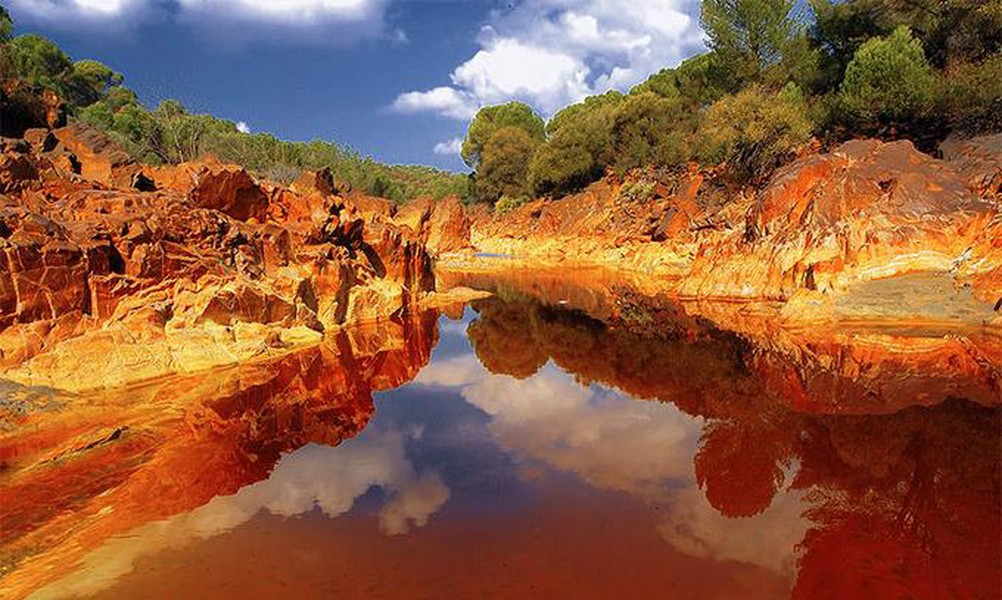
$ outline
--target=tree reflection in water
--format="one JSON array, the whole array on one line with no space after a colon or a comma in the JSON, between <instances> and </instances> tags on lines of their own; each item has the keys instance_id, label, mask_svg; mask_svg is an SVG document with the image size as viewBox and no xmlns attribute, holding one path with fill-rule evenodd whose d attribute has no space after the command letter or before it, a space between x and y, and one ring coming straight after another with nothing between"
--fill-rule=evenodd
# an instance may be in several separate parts
<instances>
[{"instance_id":1,"label":"tree reflection in water","mask_svg":"<svg viewBox=\"0 0 1002 600\"><path fill-rule=\"evenodd\" d=\"M0 591L16 597L49 584L95 586L96 570L85 565L103 562L107 579L132 568L132 560L163 550L159 532L175 542L229 531L264 507L286 517L318 507L328 516L343 514L374 484L394 492L378 516L382 531L400 534L451 502L448 476L412 463L404 448L422 434L419 430L379 431L367 426L374 415L373 393L410 383L456 388L479 378L463 398L489 417L487 427L501 452L526 452L525 475L541 463L579 475L588 485L626 492L654 505L668 498L677 504L659 516L658 532L680 551L714 561L753 564L786 578L793 569L788 548L797 544L794 596L803 598L996 597L1000 587L1000 341L987 332L940 333L923 330L787 331L740 308L712 308L715 324L668 300L619 286L579 286L535 277L525 282L467 282L498 293L472 305L478 316L465 330L478 360L463 351L423 370L439 340L438 313L429 312L400 321L331 334L322 344L252 364L82 397L37 398L37 391L6 392L24 411L7 411L0 436L4 501L0 506ZM609 386L648 403L638 404L611 392ZM806 505L807 531L795 516Z\"/></svg>"},{"instance_id":2,"label":"tree reflection in water","mask_svg":"<svg viewBox=\"0 0 1002 600\"><path fill-rule=\"evenodd\" d=\"M711 506L727 517L749 517L767 509L780 489L803 491L810 528L799 546L795 598L996 597L1000 589L1000 505L1000 445L999 374L990 362L981 372L931 373L921 396L910 407L885 373L908 362L908 356L874 353L846 368L853 349L837 344L828 356L825 344L806 345L793 357L787 348L757 344L755 337L726 332L686 316L668 303L630 307L628 296L607 302L620 306L602 321L576 309L550 305L511 288L501 287L497 296L473 303L478 316L467 332L480 362L493 372L525 379L549 360L581 379L617 387L637 397L673 403L690 415L708 418L694 462L696 478ZM948 344L934 360L957 365ZM971 390L981 404L953 396L957 389ZM897 374L905 388L912 373L905 369Z\"/></svg>"}]
</instances>

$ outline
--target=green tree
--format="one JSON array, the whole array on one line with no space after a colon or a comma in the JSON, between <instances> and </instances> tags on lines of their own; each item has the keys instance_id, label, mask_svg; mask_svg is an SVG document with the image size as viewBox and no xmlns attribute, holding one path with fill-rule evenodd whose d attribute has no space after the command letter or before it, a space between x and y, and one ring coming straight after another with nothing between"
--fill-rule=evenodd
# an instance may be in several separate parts
<instances>
[{"instance_id":1,"label":"green tree","mask_svg":"<svg viewBox=\"0 0 1002 600\"><path fill-rule=\"evenodd\" d=\"M810 140L813 125L808 117L804 96L797 86L791 82L778 95L759 86L753 86L731 96L726 96L711 106L699 130L698 137L701 144L699 157L706 163L726 163L741 181L757 180L765 177L799 148Z\"/></svg>"},{"instance_id":2,"label":"green tree","mask_svg":"<svg viewBox=\"0 0 1002 600\"><path fill-rule=\"evenodd\" d=\"M532 138L540 142L544 140L544 123L541 117L534 113L530 107L520 102L513 101L502 105L491 106L482 108L476 115L469 125L466 136L461 149L461 157L467 165L474 167L478 164L486 144L496 131L501 129L511 127L522 129Z\"/></svg>"},{"instance_id":3,"label":"green tree","mask_svg":"<svg viewBox=\"0 0 1002 600\"><path fill-rule=\"evenodd\" d=\"M42 36L31 34L16 37L8 43L8 49L11 60L17 75L32 85L39 85L59 90L63 76L72 68L73 64L67 55L55 44Z\"/></svg>"},{"instance_id":4,"label":"green tree","mask_svg":"<svg viewBox=\"0 0 1002 600\"><path fill-rule=\"evenodd\" d=\"M476 173L476 191L478 200L493 203L503 196L518 198L529 194L528 179L528 168L540 143L538 139L521 127L511 126L496 130L487 141L483 148Z\"/></svg>"},{"instance_id":5,"label":"green tree","mask_svg":"<svg viewBox=\"0 0 1002 600\"><path fill-rule=\"evenodd\" d=\"M82 60L74 63L70 71L64 75L64 80L62 86L68 103L77 107L86 107L102 99L113 88L121 85L124 77L98 61L90 60Z\"/></svg>"},{"instance_id":6,"label":"green tree","mask_svg":"<svg viewBox=\"0 0 1002 600\"><path fill-rule=\"evenodd\" d=\"M612 166L621 173L633 168L650 165L667 165L680 163L688 159L687 135L683 124L681 104L678 99L673 100L661 97L651 91L629 96L616 110L612 123L610 151Z\"/></svg>"},{"instance_id":7,"label":"green tree","mask_svg":"<svg viewBox=\"0 0 1002 600\"><path fill-rule=\"evenodd\" d=\"M623 103L624 97L619 92L610 92L602 95L589 97L584 101L561 110L547 124L548 140L536 153L529 169L530 185L536 193L562 195L576 190L602 177L607 165L612 143L612 129L617 108Z\"/></svg>"},{"instance_id":8,"label":"green tree","mask_svg":"<svg viewBox=\"0 0 1002 600\"><path fill-rule=\"evenodd\" d=\"M0 44L6 43L10 41L12 37L13 27L13 21L7 10L2 6L0 6Z\"/></svg>"},{"instance_id":9,"label":"green tree","mask_svg":"<svg viewBox=\"0 0 1002 600\"><path fill-rule=\"evenodd\" d=\"M703 0L701 7L701 23L709 38L709 45L725 66L730 68L737 81L760 81L764 71L781 60L786 45L795 32L794 22L790 17L795 0Z\"/></svg>"},{"instance_id":10,"label":"green tree","mask_svg":"<svg viewBox=\"0 0 1002 600\"><path fill-rule=\"evenodd\" d=\"M926 59L921 46L906 26L900 26L887 38L874 38L861 45L848 65L839 93L839 108L849 121L859 126L869 126L906 123L923 115L930 106L934 96L934 73Z\"/></svg>"}]
</instances>

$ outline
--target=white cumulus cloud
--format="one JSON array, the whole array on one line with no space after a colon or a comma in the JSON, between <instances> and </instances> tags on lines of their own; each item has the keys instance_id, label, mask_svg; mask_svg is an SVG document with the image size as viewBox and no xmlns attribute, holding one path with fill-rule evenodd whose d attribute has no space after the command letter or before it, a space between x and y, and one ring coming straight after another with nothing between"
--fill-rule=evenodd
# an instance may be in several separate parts
<instances>
[{"instance_id":1,"label":"white cumulus cloud","mask_svg":"<svg viewBox=\"0 0 1002 600\"><path fill-rule=\"evenodd\" d=\"M139 17L147 15L155 8L150 0L11 0L6 4L17 21L24 20L41 22L54 26L77 26L91 22L99 22L103 25L115 26L130 22Z\"/></svg>"},{"instance_id":2,"label":"white cumulus cloud","mask_svg":"<svg viewBox=\"0 0 1002 600\"><path fill-rule=\"evenodd\" d=\"M463 92L451 87L443 86L426 91L417 91L404 93L398 96L392 105L392 109L405 114L426 111L432 111L450 117L462 120L468 119L474 115L478 107L476 100L471 94Z\"/></svg>"},{"instance_id":3,"label":"white cumulus cloud","mask_svg":"<svg viewBox=\"0 0 1002 600\"><path fill-rule=\"evenodd\" d=\"M625 90L662 68L676 64L702 47L703 36L698 23L698 2L693 0L526 0L509 11L495 13L478 36L479 50L450 73L450 85L427 90L402 93L392 107L398 111L408 113L426 111L465 121L480 106L514 100L525 101L545 115L550 115L564 105L578 101L587 95L615 89Z\"/></svg>"},{"instance_id":4,"label":"white cumulus cloud","mask_svg":"<svg viewBox=\"0 0 1002 600\"><path fill-rule=\"evenodd\" d=\"M434 147L434 153L441 155L459 155L461 151L463 139L457 137L443 142L437 143Z\"/></svg>"},{"instance_id":5,"label":"white cumulus cloud","mask_svg":"<svg viewBox=\"0 0 1002 600\"><path fill-rule=\"evenodd\" d=\"M251 133L251 129L248 124L244 121L238 121L236 124L236 128L239 132L247 134Z\"/></svg>"}]
</instances>

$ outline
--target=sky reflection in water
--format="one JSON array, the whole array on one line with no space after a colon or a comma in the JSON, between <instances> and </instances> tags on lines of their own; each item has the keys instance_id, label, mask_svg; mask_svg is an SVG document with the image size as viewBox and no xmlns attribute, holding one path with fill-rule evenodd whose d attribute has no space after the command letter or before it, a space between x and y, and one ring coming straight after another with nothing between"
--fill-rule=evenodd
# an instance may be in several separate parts
<instances>
[{"instance_id":1,"label":"sky reflection in water","mask_svg":"<svg viewBox=\"0 0 1002 600\"><path fill-rule=\"evenodd\" d=\"M535 315L557 331L568 354L544 352L504 319L470 325L479 316L468 307L461 320L439 319L440 338L430 361L409 384L375 395L376 414L359 435L333 447L310 443L280 458L269 477L182 514L147 523L110 539L84 557L81 567L34 594L40 598L75 594L168 596L181 588L203 595L274 594L420 597L435 589L443 595L545 596L556 592L603 598L613 591L652 594L674 590L678 597L823 597L825 587L852 569L843 587L832 585L832 597L860 589L934 597L946 590L973 597L997 585L997 516L990 508L998 498L998 457L983 456L973 465L971 456L937 447L936 423L946 422L944 436L960 436L998 424L998 411L950 401L931 409L907 409L898 415L818 418L766 413L749 421L689 415L673 403L641 399L558 366L579 359L573 335L597 325L559 329L584 317L568 313ZM930 564L978 554L966 571L967 583L954 588ZM506 313L503 301L493 299L480 306L486 320ZM880 432L890 441L884 444L859 437ZM965 511L953 522L940 523L953 510Z\"/></svg>"}]
</instances>

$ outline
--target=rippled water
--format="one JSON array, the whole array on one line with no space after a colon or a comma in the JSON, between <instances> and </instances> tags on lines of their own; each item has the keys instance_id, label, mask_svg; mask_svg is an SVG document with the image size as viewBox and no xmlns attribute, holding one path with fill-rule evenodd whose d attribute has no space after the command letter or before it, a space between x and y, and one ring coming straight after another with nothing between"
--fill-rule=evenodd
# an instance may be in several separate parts
<instances>
[{"instance_id":1,"label":"rippled water","mask_svg":"<svg viewBox=\"0 0 1002 600\"><path fill-rule=\"evenodd\" d=\"M498 295L467 307L339 334L322 345L262 364L82 398L3 388L13 398L47 397L38 420L7 429L0 450L5 467L0 590L14 597L270 597L444 598L451 597L892 598L997 597L1000 589L999 409L951 396L985 383L951 381L942 395L931 389L913 403L885 399L868 411L854 380L825 383L825 411L777 384L789 366L737 335L691 324L665 327L663 313L629 306L589 290L494 287Z\"/></svg>"}]
</instances>

